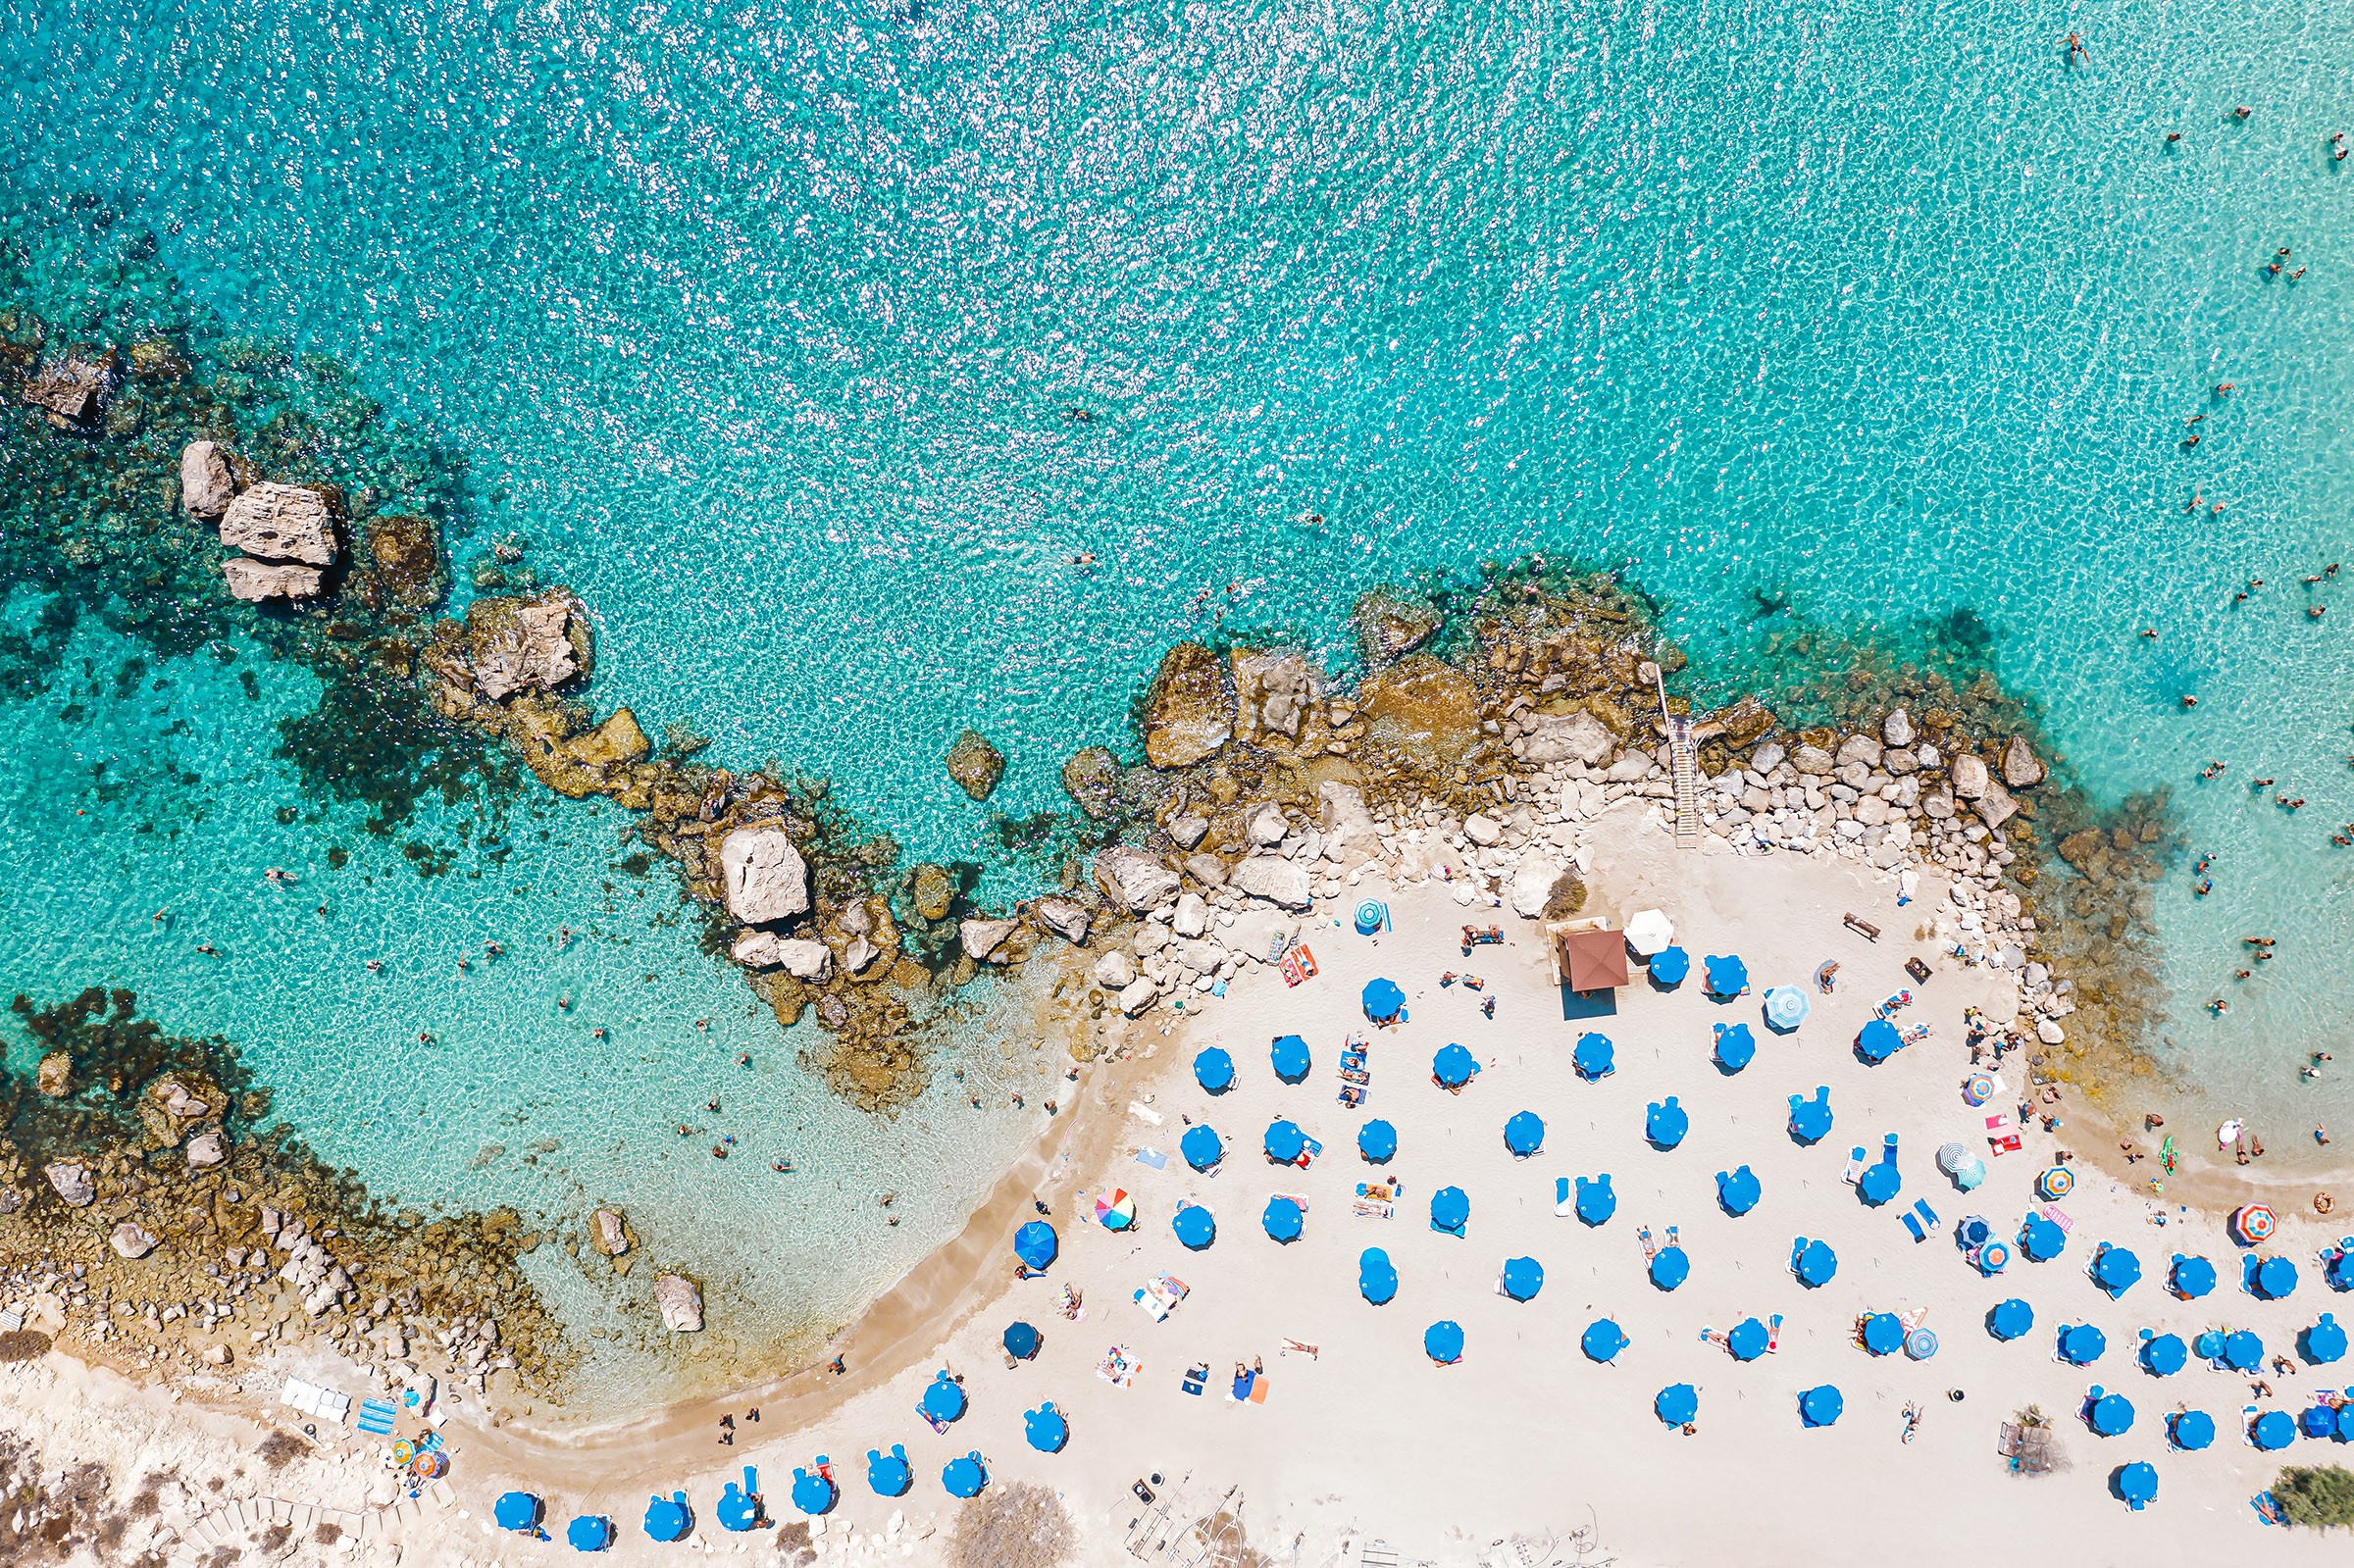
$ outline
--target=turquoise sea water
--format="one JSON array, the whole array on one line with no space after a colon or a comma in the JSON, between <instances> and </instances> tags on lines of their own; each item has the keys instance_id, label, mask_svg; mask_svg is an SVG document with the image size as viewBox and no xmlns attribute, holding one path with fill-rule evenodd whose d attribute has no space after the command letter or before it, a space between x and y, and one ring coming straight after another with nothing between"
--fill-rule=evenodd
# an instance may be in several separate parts
<instances>
[{"instance_id":1,"label":"turquoise sea water","mask_svg":"<svg viewBox=\"0 0 2354 1568\"><path fill-rule=\"evenodd\" d=\"M367 385L475 457L484 532L520 529L540 571L582 589L601 626L596 698L695 725L726 758L801 765L917 854L989 860L1000 895L1037 872L1000 851L990 820L1062 805L1054 770L1078 744L1112 741L1161 648L1213 626L1280 629L1339 656L1357 588L1547 549L1617 566L1665 603L1701 695L1736 688L1770 633L1806 620L1906 637L1921 619L1972 613L2006 681L2040 698L2074 766L2105 797L2171 783L2197 846L2221 855L2206 901L2179 877L2160 898L2185 1059L2231 1103L2321 1115L2344 1096L2295 1083L2298 1052L2344 1042L2347 852L2327 832L2354 815L2347 585L2296 581L2347 554L2353 172L2326 138L2354 125L2354 17L2291 5L1621 5L999 7L901 1L854 6L13 6L0 15L0 170L25 193L106 192L226 321L350 359ZM614 820L550 802L499 872L529 894L383 873L344 918L224 972L92 926L13 952L0 983L48 993L100 978L137 985L171 1023L228 1031L271 1057L321 1145L405 1184L465 1185L438 1156L483 1145L548 1071L575 1076L562 1134L641 1151L639 1107L593 1087L617 1066L571 1018L516 1006L420 1070L399 1042L475 1005L437 951L456 936L598 919ZM221 731L173 803L205 819L169 846L115 842L68 858L91 905L133 927L159 883L189 889L255 934L286 922L256 868L314 863L342 829L272 817L289 787L248 732ZM55 928L45 811L92 788L42 748L155 745L128 705L69 740L48 733L55 702L10 708L9 929ZM627 948L515 962L543 992L588 965L690 1050L680 1019L743 1015L741 994L624 890ZM1000 793L976 808L940 764L967 725L1010 755ZM447 1125L423 1156L371 1104L430 1100ZM2282 939L2260 984L2232 985L2229 941L2260 930ZM998 1141L942 1138L942 1171L986 1166ZM400 948L415 971L363 988L356 957ZM2310 802L2292 817L2246 790L2257 772ZM157 704L212 715L195 670ZM917 1229L877 1238L881 1275Z\"/></svg>"}]
</instances>

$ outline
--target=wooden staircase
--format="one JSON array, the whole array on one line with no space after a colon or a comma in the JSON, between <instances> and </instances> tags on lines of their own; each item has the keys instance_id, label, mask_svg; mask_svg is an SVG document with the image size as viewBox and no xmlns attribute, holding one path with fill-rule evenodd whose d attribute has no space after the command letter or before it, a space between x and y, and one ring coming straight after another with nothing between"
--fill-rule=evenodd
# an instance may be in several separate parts
<instances>
[{"instance_id":1,"label":"wooden staircase","mask_svg":"<svg viewBox=\"0 0 2354 1568\"><path fill-rule=\"evenodd\" d=\"M1661 707L1661 726L1666 736L1675 806L1673 833L1675 845L1680 849L1698 848L1702 832L1699 809L1697 745L1692 736L1693 722L1690 717L1674 715L1668 709L1662 672L1656 664L1646 660L1639 668L1639 677L1654 681Z\"/></svg>"}]
</instances>

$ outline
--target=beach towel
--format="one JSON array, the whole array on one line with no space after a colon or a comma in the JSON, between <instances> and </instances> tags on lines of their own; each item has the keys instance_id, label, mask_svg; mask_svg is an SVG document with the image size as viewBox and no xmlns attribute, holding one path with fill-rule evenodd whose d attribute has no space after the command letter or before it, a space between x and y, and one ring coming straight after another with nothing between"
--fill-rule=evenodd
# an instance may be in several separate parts
<instances>
[{"instance_id":1,"label":"beach towel","mask_svg":"<svg viewBox=\"0 0 2354 1568\"><path fill-rule=\"evenodd\" d=\"M1308 1211L1309 1204L1307 1196L1304 1193L1288 1192L1273 1192L1270 1196L1289 1200L1297 1205L1304 1215Z\"/></svg>"},{"instance_id":2,"label":"beach towel","mask_svg":"<svg viewBox=\"0 0 2354 1568\"><path fill-rule=\"evenodd\" d=\"M2073 1219L2055 1205L2047 1205L2039 1211L2048 1219L2061 1228L2064 1235L2073 1233Z\"/></svg>"},{"instance_id":3,"label":"beach towel","mask_svg":"<svg viewBox=\"0 0 2354 1568\"><path fill-rule=\"evenodd\" d=\"M1911 1212L1900 1214L1900 1219L1911 1235L1917 1244L1926 1239L1926 1234L1918 1218Z\"/></svg>"},{"instance_id":4,"label":"beach towel","mask_svg":"<svg viewBox=\"0 0 2354 1568\"><path fill-rule=\"evenodd\" d=\"M1262 1407L1265 1403L1270 1380L1263 1375L1254 1375L1248 1395L1249 1401Z\"/></svg>"},{"instance_id":5,"label":"beach towel","mask_svg":"<svg viewBox=\"0 0 2354 1568\"><path fill-rule=\"evenodd\" d=\"M1204 1391L1208 1374L1207 1367L1203 1365L1191 1368L1184 1374L1181 1384L1182 1392L1198 1396Z\"/></svg>"},{"instance_id":6,"label":"beach towel","mask_svg":"<svg viewBox=\"0 0 2354 1568\"><path fill-rule=\"evenodd\" d=\"M1140 1148L1135 1155L1135 1161L1156 1170L1165 1170L1167 1165L1167 1156L1161 1151L1151 1148Z\"/></svg>"}]
</instances>

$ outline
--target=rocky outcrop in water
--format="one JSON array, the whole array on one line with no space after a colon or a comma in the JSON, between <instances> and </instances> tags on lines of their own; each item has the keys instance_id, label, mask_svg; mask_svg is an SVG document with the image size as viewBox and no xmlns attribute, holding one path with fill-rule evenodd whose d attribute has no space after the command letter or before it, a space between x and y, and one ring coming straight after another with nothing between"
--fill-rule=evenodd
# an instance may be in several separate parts
<instances>
[{"instance_id":1,"label":"rocky outcrop in water","mask_svg":"<svg viewBox=\"0 0 2354 1568\"><path fill-rule=\"evenodd\" d=\"M657 1274L654 1284L654 1294L663 1327L673 1333L698 1332L704 1327L703 1304L699 1285L689 1277L675 1273Z\"/></svg>"},{"instance_id":2,"label":"rocky outcrop in water","mask_svg":"<svg viewBox=\"0 0 2354 1568\"><path fill-rule=\"evenodd\" d=\"M224 579L230 595L241 602L257 603L277 599L309 599L321 594L325 576L319 569L291 562L277 563L257 561L244 556L229 556L223 560Z\"/></svg>"},{"instance_id":3,"label":"rocky outcrop in water","mask_svg":"<svg viewBox=\"0 0 2354 1568\"><path fill-rule=\"evenodd\" d=\"M960 734L948 753L947 770L954 781L974 801L985 801L995 789L1005 766L1003 756L978 732L967 730Z\"/></svg>"},{"instance_id":4,"label":"rocky outcrop in water","mask_svg":"<svg viewBox=\"0 0 2354 1568\"><path fill-rule=\"evenodd\" d=\"M292 561L324 569L338 557L336 497L325 486L263 481L237 494L225 510L220 523L220 539L226 546L265 560Z\"/></svg>"},{"instance_id":5,"label":"rocky outcrop in water","mask_svg":"<svg viewBox=\"0 0 2354 1568\"><path fill-rule=\"evenodd\" d=\"M531 601L517 601L502 615L494 611L478 617L470 605L468 620L471 673L479 690L495 702L527 690L550 691L576 678L583 662L569 634L575 605L568 594L557 594ZM497 602L477 600L477 606Z\"/></svg>"},{"instance_id":6,"label":"rocky outcrop in water","mask_svg":"<svg viewBox=\"0 0 2354 1568\"><path fill-rule=\"evenodd\" d=\"M213 440L200 440L188 443L182 450L179 467L180 502L191 517L206 523L218 523L237 494L229 450Z\"/></svg>"},{"instance_id":7,"label":"rocky outcrop in water","mask_svg":"<svg viewBox=\"0 0 2354 1568\"><path fill-rule=\"evenodd\" d=\"M810 905L807 865L780 826L740 827L722 838L719 855L728 911L740 920L757 924L785 922L808 912Z\"/></svg>"},{"instance_id":8,"label":"rocky outcrop in water","mask_svg":"<svg viewBox=\"0 0 2354 1568\"><path fill-rule=\"evenodd\" d=\"M1180 643L1163 657L1146 700L1144 733L1146 755L1153 768L1165 770L1187 767L1216 753L1233 735L1235 701L1228 684L1227 663L1202 644Z\"/></svg>"}]
</instances>

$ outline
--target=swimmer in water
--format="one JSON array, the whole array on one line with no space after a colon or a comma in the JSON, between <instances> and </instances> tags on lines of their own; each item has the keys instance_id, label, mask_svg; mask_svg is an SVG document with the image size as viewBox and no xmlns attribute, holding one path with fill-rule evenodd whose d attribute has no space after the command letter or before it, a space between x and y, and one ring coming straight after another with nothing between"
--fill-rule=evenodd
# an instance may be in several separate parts
<instances>
[{"instance_id":1,"label":"swimmer in water","mask_svg":"<svg viewBox=\"0 0 2354 1568\"><path fill-rule=\"evenodd\" d=\"M365 968L372 974L383 972L383 961L376 959L365 960Z\"/></svg>"}]
</instances>

